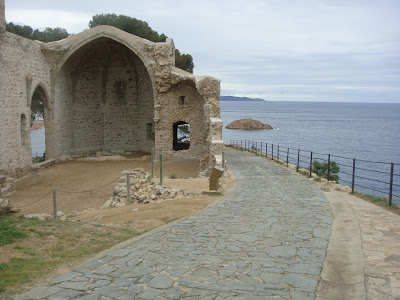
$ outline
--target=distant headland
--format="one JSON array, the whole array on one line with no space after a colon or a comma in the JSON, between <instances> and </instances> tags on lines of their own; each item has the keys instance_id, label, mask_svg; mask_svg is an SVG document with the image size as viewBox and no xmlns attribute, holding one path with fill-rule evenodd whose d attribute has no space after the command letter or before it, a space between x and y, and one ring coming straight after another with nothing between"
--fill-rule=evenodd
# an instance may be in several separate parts
<instances>
[{"instance_id":1,"label":"distant headland","mask_svg":"<svg viewBox=\"0 0 400 300\"><path fill-rule=\"evenodd\" d=\"M265 99L257 98L242 97L230 96L220 96L220 101L266 101Z\"/></svg>"}]
</instances>

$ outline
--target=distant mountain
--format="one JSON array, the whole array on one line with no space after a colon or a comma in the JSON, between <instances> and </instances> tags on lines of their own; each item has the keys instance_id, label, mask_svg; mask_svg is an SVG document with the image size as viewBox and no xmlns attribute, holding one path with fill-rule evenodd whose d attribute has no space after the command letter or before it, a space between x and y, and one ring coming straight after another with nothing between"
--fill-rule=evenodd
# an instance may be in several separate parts
<instances>
[{"instance_id":1,"label":"distant mountain","mask_svg":"<svg viewBox=\"0 0 400 300\"><path fill-rule=\"evenodd\" d=\"M227 96L220 96L220 101L266 101L266 100L259 98L251 98L245 97Z\"/></svg>"}]
</instances>

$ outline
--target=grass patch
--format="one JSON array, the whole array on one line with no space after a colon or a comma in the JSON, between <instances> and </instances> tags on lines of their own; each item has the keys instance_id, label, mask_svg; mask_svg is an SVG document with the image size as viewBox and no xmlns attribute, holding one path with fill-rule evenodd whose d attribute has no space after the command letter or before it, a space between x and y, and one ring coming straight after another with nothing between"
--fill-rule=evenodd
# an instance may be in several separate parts
<instances>
[{"instance_id":1,"label":"grass patch","mask_svg":"<svg viewBox=\"0 0 400 300\"><path fill-rule=\"evenodd\" d=\"M378 197L368 194L361 193L356 191L355 190L353 195L357 197L377 205L386 209L398 215L400 215L400 207L392 201L392 205L390 207L389 204L388 199L387 199L383 197Z\"/></svg>"},{"instance_id":2,"label":"grass patch","mask_svg":"<svg viewBox=\"0 0 400 300\"><path fill-rule=\"evenodd\" d=\"M321 177L318 177L314 178L314 181L319 182L321 182Z\"/></svg>"},{"instance_id":3,"label":"grass patch","mask_svg":"<svg viewBox=\"0 0 400 300\"><path fill-rule=\"evenodd\" d=\"M221 196L222 194L221 192L215 191L202 191L202 195L203 194L211 196Z\"/></svg>"},{"instance_id":4,"label":"grass patch","mask_svg":"<svg viewBox=\"0 0 400 300\"><path fill-rule=\"evenodd\" d=\"M31 285L40 280L50 278L58 267L66 266L70 267L78 264L98 253L116 244L138 235L137 233L129 229L95 225L88 223L49 220L41 221L8 215L0 216L0 248L4 253L8 253L8 259L0 257L0 299L10 299L14 294L22 292L24 285Z\"/></svg>"},{"instance_id":5,"label":"grass patch","mask_svg":"<svg viewBox=\"0 0 400 300\"><path fill-rule=\"evenodd\" d=\"M305 170L299 170L299 173L304 176L309 177L310 174L309 171Z\"/></svg>"},{"instance_id":6,"label":"grass patch","mask_svg":"<svg viewBox=\"0 0 400 300\"><path fill-rule=\"evenodd\" d=\"M177 218L173 218L167 221L166 223L170 223L180 219L181 218L175 217Z\"/></svg>"},{"instance_id":7,"label":"grass patch","mask_svg":"<svg viewBox=\"0 0 400 300\"><path fill-rule=\"evenodd\" d=\"M0 217L0 246L4 246L13 243L19 239L26 237L26 235L25 230L17 228L16 226L17 220L15 219L11 219L4 215Z\"/></svg>"},{"instance_id":8,"label":"grass patch","mask_svg":"<svg viewBox=\"0 0 400 300\"><path fill-rule=\"evenodd\" d=\"M171 179L176 179L176 175L174 174L173 174L168 177Z\"/></svg>"}]
</instances>

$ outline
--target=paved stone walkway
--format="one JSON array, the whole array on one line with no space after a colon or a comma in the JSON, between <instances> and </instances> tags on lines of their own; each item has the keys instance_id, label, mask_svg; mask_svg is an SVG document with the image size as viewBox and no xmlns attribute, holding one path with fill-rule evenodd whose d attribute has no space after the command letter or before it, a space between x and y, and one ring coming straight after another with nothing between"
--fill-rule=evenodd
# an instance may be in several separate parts
<instances>
[{"instance_id":1,"label":"paved stone walkway","mask_svg":"<svg viewBox=\"0 0 400 300\"><path fill-rule=\"evenodd\" d=\"M316 185L305 178L292 173L273 162L244 152L234 151L227 151L228 166L238 179L237 189L221 201L196 215L189 217L142 238L125 243L123 247L112 251L103 257L90 262L72 272L55 278L50 286L37 287L26 293L19 295L16 299L197 299L219 299L223 298L248 299L314 299L319 277L325 257L332 219L330 207L322 192Z\"/></svg>"}]
</instances>

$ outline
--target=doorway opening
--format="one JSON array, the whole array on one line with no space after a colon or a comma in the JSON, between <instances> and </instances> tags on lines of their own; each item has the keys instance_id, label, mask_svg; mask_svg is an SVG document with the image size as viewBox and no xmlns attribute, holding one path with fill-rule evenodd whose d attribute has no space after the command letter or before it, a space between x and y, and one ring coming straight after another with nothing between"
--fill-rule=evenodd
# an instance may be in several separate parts
<instances>
[{"instance_id":1,"label":"doorway opening","mask_svg":"<svg viewBox=\"0 0 400 300\"><path fill-rule=\"evenodd\" d=\"M31 139L32 161L34 163L43 162L46 158L46 154L45 131L45 107L46 95L42 87L38 86L34 92L32 98L31 104L30 119Z\"/></svg>"}]
</instances>

